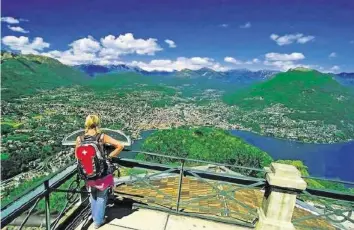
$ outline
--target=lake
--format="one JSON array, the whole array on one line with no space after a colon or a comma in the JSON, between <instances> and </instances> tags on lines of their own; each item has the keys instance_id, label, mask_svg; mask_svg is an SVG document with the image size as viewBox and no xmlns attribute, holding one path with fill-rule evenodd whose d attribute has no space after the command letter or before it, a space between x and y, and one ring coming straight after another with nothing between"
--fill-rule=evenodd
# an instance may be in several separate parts
<instances>
[{"instance_id":1,"label":"lake","mask_svg":"<svg viewBox=\"0 0 354 230\"><path fill-rule=\"evenodd\" d=\"M232 130L231 133L236 136L240 137L247 142L261 149L269 154L272 158L276 160L280 159L299 160L303 161L305 165L307 165L309 169L308 170L311 176L316 176L351 181L354 181L354 141L331 144L319 144L303 143L295 141L280 139L272 137L268 137L245 131L236 130Z\"/></svg>"},{"instance_id":2,"label":"lake","mask_svg":"<svg viewBox=\"0 0 354 230\"><path fill-rule=\"evenodd\" d=\"M308 170L311 176L324 177L331 179L339 179L349 181L354 181L354 141L331 144L319 144L303 143L294 141L259 135L251 132L238 130L230 130L230 133L235 136L240 137L248 143L257 147L266 152L275 160L281 159L300 160L304 162L304 164L308 166ZM144 139L154 132L154 130L142 132L142 139L135 142L133 146L133 150L139 150ZM127 152L123 152L121 156L131 158L135 156L135 154Z\"/></svg>"}]
</instances>

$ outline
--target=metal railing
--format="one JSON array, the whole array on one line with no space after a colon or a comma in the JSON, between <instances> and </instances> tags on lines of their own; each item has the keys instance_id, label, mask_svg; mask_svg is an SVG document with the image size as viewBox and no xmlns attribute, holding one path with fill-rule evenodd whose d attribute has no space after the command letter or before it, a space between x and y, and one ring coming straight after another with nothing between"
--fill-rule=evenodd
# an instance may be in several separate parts
<instances>
[{"instance_id":1,"label":"metal railing","mask_svg":"<svg viewBox=\"0 0 354 230\"><path fill-rule=\"evenodd\" d=\"M203 199L209 199L216 195L226 199L230 203L235 203L239 206L244 208L247 213L235 213L229 206L225 205L223 210L220 210L221 215L215 215L218 221L236 224L248 227L253 227L258 218L256 210L254 206L250 206L244 202L242 198L236 197L237 193L245 189L254 189L259 190L267 184L263 174L262 178L251 176L247 176L251 171L256 172L258 176L267 172L263 169L255 168L226 164L211 162L207 161L170 156L154 153L135 151L138 153L146 155L148 159L161 162L155 157L172 159L175 161L180 162L180 166L168 166L160 164L153 164L126 158L124 162L117 160L116 162L124 166L142 168L159 171L160 172L140 177L132 175L131 183L141 182L147 183L160 175L175 174L179 175L178 194L176 204L173 208L159 207L157 209L179 214L187 214L191 216L214 220L216 218L209 215L192 214L187 211L187 205ZM297 227L305 229L326 229L329 225L337 227L342 225L336 224L347 221L353 224L354 200L354 194L346 192L308 187L306 190L299 194L297 203L298 209L296 213L300 210L306 210L305 212L300 212L302 216L294 216L292 221ZM190 176L209 185L214 191L214 193L201 197L181 201L180 196L183 185L183 179ZM195 164L209 164L231 168L247 174L245 175L235 175L207 172L188 167L188 162L195 166ZM310 179L319 181L323 181L353 186L354 182L329 179L315 177L303 176L303 179ZM322 211L317 208L311 208L306 202L310 200L304 196L311 196L312 200L316 199L320 201L327 200L333 200L323 204ZM232 189L224 190L217 186L223 184L231 184ZM161 191L156 191L158 194L165 195L167 199L173 199L173 197L161 193ZM315 225L312 223L324 223L324 228ZM248 219L243 218L245 215L252 218ZM215 185L210 181L218 181ZM149 197L150 204L153 200ZM287 189L282 188L285 193ZM182 206L184 210L179 209ZM157 188L150 187L156 190ZM223 218L226 216L230 218Z\"/></svg>"},{"instance_id":2,"label":"metal railing","mask_svg":"<svg viewBox=\"0 0 354 230\"><path fill-rule=\"evenodd\" d=\"M304 203L311 212L306 215L293 217L292 222L297 227L304 229L332 229L324 222L330 223L334 229L352 229L354 226L354 192L350 193L330 190L320 189L316 189L308 188L298 195L298 201ZM351 182L345 182L345 184L354 184ZM330 180L330 181L338 183L338 181L334 180ZM309 221L313 221L310 225ZM347 224L348 226L343 225Z\"/></svg>"},{"instance_id":3,"label":"metal railing","mask_svg":"<svg viewBox=\"0 0 354 230\"><path fill-rule=\"evenodd\" d=\"M22 215L23 218L16 222L20 221L19 228L17 229L23 229L30 218L33 214L37 214L36 222L45 225L47 229L55 229L60 219L65 213L69 209L79 200L79 193L84 193L86 192L80 189L80 181L76 174L76 163L72 163L66 166L32 186L21 194L12 199L11 203L2 206L1 211L1 226L3 227L18 219ZM50 202L52 193L66 193L65 198L65 203L57 215L55 215L53 220L51 220ZM44 208L37 208L41 202L44 202ZM68 181L70 184L64 187L67 189L61 189ZM28 213L24 216L23 215L28 209ZM41 215L44 210L45 216Z\"/></svg>"},{"instance_id":4,"label":"metal railing","mask_svg":"<svg viewBox=\"0 0 354 230\"><path fill-rule=\"evenodd\" d=\"M123 161L115 158L115 162L123 167L149 169L150 173L143 174L138 175L130 174L130 179L123 182L131 186L136 186L144 189L145 197L139 200L144 201L146 207L160 210L165 212L174 213L181 215L185 215L240 225L247 227L253 227L258 217L256 209L257 205L250 205L244 202L240 198L236 199L236 194L244 190L250 190L254 189L258 192L266 183L265 179L247 176L235 173L230 170L231 173L222 173L212 172L195 168L196 165L210 165L242 170L241 171L254 171L258 173L265 173L266 171L261 169L234 165L170 156L154 153L135 151L135 153L144 154L148 160L155 161L154 163L150 162L127 159ZM160 188L155 182L163 178L170 178L171 185L168 189L164 189L164 184ZM156 158L168 159L179 163L179 165L168 165L157 163L162 161ZM208 193L202 195L198 194L198 189L202 190L209 189ZM199 187L194 187L194 190L187 186L192 183ZM189 196L183 196L188 190ZM176 196L172 195L177 191ZM210 205L205 205L208 203L213 203ZM150 191L151 196L147 195ZM122 187L117 190L121 191ZM166 190L170 190L169 194ZM222 206L217 208L216 206Z\"/></svg>"},{"instance_id":5,"label":"metal railing","mask_svg":"<svg viewBox=\"0 0 354 230\"><path fill-rule=\"evenodd\" d=\"M135 151L135 153L144 155L144 160L114 158L113 162L119 165L121 170L126 169L140 169L137 173L129 172L126 177L120 177L118 195L131 197L137 201L135 206L153 209L175 214L200 218L253 228L258 219L257 208L260 204L263 194L260 190L268 185L263 175L267 170L255 168L170 156L154 153ZM63 220L64 215L80 200L80 194L88 194L83 188L82 183L76 175L76 168L74 164L65 168L26 191L22 195L15 198L12 202L1 209L2 216L1 223L2 227L8 225L22 214L23 219L19 229L23 229L30 217L35 211L41 200L45 201L45 215L41 217L45 222L46 229L60 229L63 223L70 225ZM324 208L323 214L316 210L308 215L304 215L293 218L293 223L297 226L307 229L306 223L312 219L320 219L333 226L338 222L348 221L353 223L352 214L354 207L354 194L311 188L307 188L298 198L304 202L319 200ZM53 217L50 210L50 201L52 193L66 193L66 201L62 210ZM230 169L223 173L197 168L201 165L210 165ZM139 189L144 188L144 193L141 197L133 192L123 193L124 187L127 191L134 186ZM354 185L354 183L334 180L329 180L333 182ZM326 180L322 178L311 177L304 177L305 179ZM87 209L87 205L77 205L77 209ZM173 165L164 163L162 159L175 162ZM68 180L72 180L68 186L62 187ZM331 200L337 203L331 202L324 203L323 200ZM164 180L169 182L164 184ZM233 173L237 171L242 173ZM257 175L258 177L248 175Z\"/></svg>"}]
</instances>

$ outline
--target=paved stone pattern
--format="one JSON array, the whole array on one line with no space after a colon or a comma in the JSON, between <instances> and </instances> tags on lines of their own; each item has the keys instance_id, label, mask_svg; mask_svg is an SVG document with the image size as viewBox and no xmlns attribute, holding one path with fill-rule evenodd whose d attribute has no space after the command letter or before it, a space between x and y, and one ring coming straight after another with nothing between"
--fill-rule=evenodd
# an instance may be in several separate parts
<instances>
[{"instance_id":1,"label":"paved stone pattern","mask_svg":"<svg viewBox=\"0 0 354 230\"><path fill-rule=\"evenodd\" d=\"M225 194L220 194L220 191L226 191L232 188L230 185L219 184L214 182L206 182L192 178L184 177L183 180L181 192L180 208L185 212L202 214L236 219L248 222L252 222L256 217L256 207L255 202L260 204L261 199L253 194L256 190L251 189L243 190L236 193L232 192ZM168 208L172 208L176 209L179 179L178 177L168 177L159 180L155 180L140 182L135 182L130 185L124 185L117 187L116 191L134 196L123 195L151 205L162 206ZM254 213L254 215L248 213L248 209L244 207L249 207ZM240 204L238 200L242 196L242 204Z\"/></svg>"},{"instance_id":2,"label":"paved stone pattern","mask_svg":"<svg viewBox=\"0 0 354 230\"><path fill-rule=\"evenodd\" d=\"M115 207L111 209L109 207L106 213L108 215L107 219L107 223L99 228L101 230L112 230L110 229L119 230L216 230L214 229L223 230L245 230L249 229L249 228L205 220L194 218L182 216L171 215L165 212L163 212L140 208L131 210L125 208ZM75 230L95 230L91 219L89 218L80 224Z\"/></svg>"},{"instance_id":3,"label":"paved stone pattern","mask_svg":"<svg viewBox=\"0 0 354 230\"><path fill-rule=\"evenodd\" d=\"M214 182L207 180L200 180L193 177L184 177L182 185L180 209L188 213L194 213L228 219L228 220L241 221L251 223L257 218L256 209L261 206L263 194L259 189L247 189L235 186L234 184ZM153 206L172 208L176 209L178 190L179 176L171 176L160 179L153 179L135 182L130 184L126 184L116 187L116 192L121 196L133 199L140 202ZM335 229L322 218L308 220L301 223L305 226L327 229ZM302 216L313 215L305 210L296 208L294 212L293 219ZM231 190L238 189L234 191Z\"/></svg>"}]
</instances>

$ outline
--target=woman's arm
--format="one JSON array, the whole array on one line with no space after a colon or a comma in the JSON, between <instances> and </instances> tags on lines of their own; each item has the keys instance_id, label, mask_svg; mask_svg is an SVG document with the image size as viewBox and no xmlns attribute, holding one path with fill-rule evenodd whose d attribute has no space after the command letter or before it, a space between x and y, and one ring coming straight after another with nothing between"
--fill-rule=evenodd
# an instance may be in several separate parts
<instances>
[{"instance_id":1,"label":"woman's arm","mask_svg":"<svg viewBox=\"0 0 354 230\"><path fill-rule=\"evenodd\" d=\"M115 150L114 150L109 154L108 158L110 158L118 156L124 148L124 146L118 141L114 139L106 134L105 133L103 139L104 143L112 145L114 148L115 146Z\"/></svg>"}]
</instances>

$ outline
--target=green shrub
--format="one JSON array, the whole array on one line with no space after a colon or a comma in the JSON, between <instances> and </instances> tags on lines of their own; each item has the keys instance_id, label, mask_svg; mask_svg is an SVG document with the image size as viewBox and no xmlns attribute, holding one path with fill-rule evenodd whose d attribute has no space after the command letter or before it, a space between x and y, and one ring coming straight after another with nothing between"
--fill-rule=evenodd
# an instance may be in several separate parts
<instances>
[{"instance_id":1,"label":"green shrub","mask_svg":"<svg viewBox=\"0 0 354 230\"><path fill-rule=\"evenodd\" d=\"M1 153L0 155L1 157L0 158L3 162L3 160L7 160L9 158L9 154L7 153Z\"/></svg>"}]
</instances>

